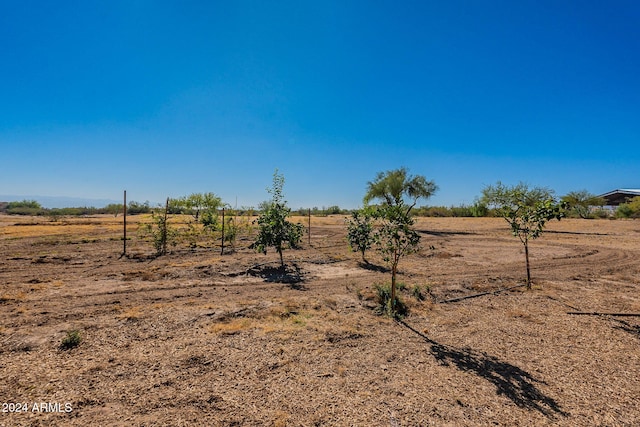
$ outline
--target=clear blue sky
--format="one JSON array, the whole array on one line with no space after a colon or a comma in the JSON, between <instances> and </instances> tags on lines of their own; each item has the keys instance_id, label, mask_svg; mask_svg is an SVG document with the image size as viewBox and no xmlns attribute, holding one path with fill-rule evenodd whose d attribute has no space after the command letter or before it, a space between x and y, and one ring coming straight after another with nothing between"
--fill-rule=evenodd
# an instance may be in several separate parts
<instances>
[{"instance_id":1,"label":"clear blue sky","mask_svg":"<svg viewBox=\"0 0 640 427\"><path fill-rule=\"evenodd\" d=\"M404 166L438 183L438 194L422 204L441 205L471 203L484 186L500 180L511 185L520 181L553 188L560 195L583 188L597 194L618 188L640 188L640 2L635 0L589 1L454 1L139 1L13 1L0 4L0 194L119 199L125 188L131 200L156 202L194 192L214 192L233 205L255 206L266 198L275 167L285 175L285 196L292 208L337 205L356 208L375 173Z\"/></svg>"}]
</instances>

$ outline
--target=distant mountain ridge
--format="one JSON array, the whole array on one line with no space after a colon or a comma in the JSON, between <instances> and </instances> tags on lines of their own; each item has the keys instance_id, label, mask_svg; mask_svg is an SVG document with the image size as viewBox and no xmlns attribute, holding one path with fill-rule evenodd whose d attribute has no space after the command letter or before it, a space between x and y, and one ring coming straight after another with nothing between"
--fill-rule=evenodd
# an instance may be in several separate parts
<instances>
[{"instance_id":1,"label":"distant mountain ridge","mask_svg":"<svg viewBox=\"0 0 640 427\"><path fill-rule=\"evenodd\" d=\"M79 198L77 197L51 196L17 195L0 195L0 202L7 202L27 200L34 200L41 204L42 207L47 208L58 208L81 207L91 207L100 208L115 203L122 203L122 200L104 199Z\"/></svg>"}]
</instances>

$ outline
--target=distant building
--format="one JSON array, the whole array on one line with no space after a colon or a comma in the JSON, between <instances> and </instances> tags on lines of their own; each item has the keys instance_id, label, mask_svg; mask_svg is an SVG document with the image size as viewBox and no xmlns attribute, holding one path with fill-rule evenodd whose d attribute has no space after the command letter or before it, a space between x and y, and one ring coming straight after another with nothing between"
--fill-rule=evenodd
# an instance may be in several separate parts
<instances>
[{"instance_id":1,"label":"distant building","mask_svg":"<svg viewBox=\"0 0 640 427\"><path fill-rule=\"evenodd\" d=\"M602 198L606 201L605 206L618 206L623 203L625 203L631 199L635 197L640 196L640 189L617 189L597 196Z\"/></svg>"}]
</instances>

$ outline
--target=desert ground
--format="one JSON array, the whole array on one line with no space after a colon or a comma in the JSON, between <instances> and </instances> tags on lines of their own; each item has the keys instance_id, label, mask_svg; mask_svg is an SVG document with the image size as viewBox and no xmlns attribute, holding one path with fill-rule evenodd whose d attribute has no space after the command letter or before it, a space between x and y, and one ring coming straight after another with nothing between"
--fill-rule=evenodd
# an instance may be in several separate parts
<instances>
[{"instance_id":1,"label":"desert ground","mask_svg":"<svg viewBox=\"0 0 640 427\"><path fill-rule=\"evenodd\" d=\"M302 249L285 251L286 274L279 272L277 253L259 254L250 248L251 235L243 236L223 254L213 241L209 247L171 246L169 255L154 257L152 244L139 238L134 230L145 217L131 217L127 256L122 255L121 217L64 218L54 222L42 217L0 216L0 393L2 404L0 426L607 426L640 426L640 317L611 315L640 313L640 221L567 219L550 223L542 237L530 244L533 288L515 287L526 278L523 246L500 218L419 218L415 227L421 232L421 251L400 260L401 295L411 312L400 321L376 314L375 285L391 281L383 261L371 250L368 264L346 246L344 216L312 217L311 243L305 234ZM60 345L72 330L80 331L81 343L67 350ZM452 302L446 300L484 292L488 294ZM605 315L574 315L576 311L610 313Z\"/></svg>"}]
</instances>

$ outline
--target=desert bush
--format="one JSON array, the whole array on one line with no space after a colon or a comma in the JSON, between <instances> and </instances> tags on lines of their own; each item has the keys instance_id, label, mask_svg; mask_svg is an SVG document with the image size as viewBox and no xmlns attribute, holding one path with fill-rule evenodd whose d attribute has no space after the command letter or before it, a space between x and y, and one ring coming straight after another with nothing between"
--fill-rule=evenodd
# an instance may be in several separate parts
<instances>
[{"instance_id":1,"label":"desert bush","mask_svg":"<svg viewBox=\"0 0 640 427\"><path fill-rule=\"evenodd\" d=\"M462 205L458 206L451 206L450 209L451 213L453 217L471 217L475 216L473 215L471 207L465 205Z\"/></svg>"},{"instance_id":2,"label":"desert bush","mask_svg":"<svg viewBox=\"0 0 640 427\"><path fill-rule=\"evenodd\" d=\"M424 206L416 209L415 213L417 216L430 217L449 217L453 216L449 208L442 206Z\"/></svg>"},{"instance_id":3,"label":"desert bush","mask_svg":"<svg viewBox=\"0 0 640 427\"><path fill-rule=\"evenodd\" d=\"M414 214L417 216L426 217L484 217L490 215L490 211L484 203L476 202L472 205L464 205L445 207L447 206L422 206L414 210Z\"/></svg>"},{"instance_id":4,"label":"desert bush","mask_svg":"<svg viewBox=\"0 0 640 427\"><path fill-rule=\"evenodd\" d=\"M79 330L71 330L66 332L66 336L61 340L60 348L64 350L68 350L77 347L81 343L82 339L81 334Z\"/></svg>"},{"instance_id":5,"label":"desert bush","mask_svg":"<svg viewBox=\"0 0 640 427\"><path fill-rule=\"evenodd\" d=\"M321 216L345 214L349 213L350 211L346 209L342 209L336 205L331 206L319 208L318 207L308 208L304 208L300 207L294 212L296 215L305 216L310 213L314 216Z\"/></svg>"},{"instance_id":6,"label":"desert bush","mask_svg":"<svg viewBox=\"0 0 640 427\"><path fill-rule=\"evenodd\" d=\"M381 315L386 315L394 317L405 317L408 313L408 308L398 294L394 295L394 301L392 301L392 284L375 284L376 294L376 301L378 305L375 312ZM404 289L398 284L399 290Z\"/></svg>"},{"instance_id":7,"label":"desert bush","mask_svg":"<svg viewBox=\"0 0 640 427\"><path fill-rule=\"evenodd\" d=\"M342 214L343 211L341 210L339 206L335 205L333 206L329 206L329 207L325 209L325 214L328 215L337 215Z\"/></svg>"},{"instance_id":8,"label":"desert bush","mask_svg":"<svg viewBox=\"0 0 640 427\"><path fill-rule=\"evenodd\" d=\"M31 216L42 215L44 211L42 207L37 201L33 200L24 200L20 201L9 202L6 207L6 213L10 215L22 215Z\"/></svg>"},{"instance_id":9,"label":"desert bush","mask_svg":"<svg viewBox=\"0 0 640 427\"><path fill-rule=\"evenodd\" d=\"M593 209L590 214L591 214L593 218L603 219L607 219L612 218L612 211L609 209L603 207L599 207L594 209Z\"/></svg>"},{"instance_id":10,"label":"desert bush","mask_svg":"<svg viewBox=\"0 0 640 427\"><path fill-rule=\"evenodd\" d=\"M114 204L109 204L103 208L102 209L102 213L113 214L116 218L118 214L123 212L124 208L123 204L113 203Z\"/></svg>"},{"instance_id":11,"label":"desert bush","mask_svg":"<svg viewBox=\"0 0 640 427\"><path fill-rule=\"evenodd\" d=\"M593 207L601 207L605 205L606 201L602 198L596 196L586 190L582 190L580 191L573 191L562 197L562 200L567 206L569 214L574 217L579 217L585 219L590 219L594 218L592 210Z\"/></svg>"},{"instance_id":12,"label":"desert bush","mask_svg":"<svg viewBox=\"0 0 640 427\"><path fill-rule=\"evenodd\" d=\"M485 217L489 215L489 210L487 206L483 203L477 201L469 208L470 210L471 216L476 217Z\"/></svg>"},{"instance_id":13,"label":"desert bush","mask_svg":"<svg viewBox=\"0 0 640 427\"><path fill-rule=\"evenodd\" d=\"M415 299L419 301L423 301L426 299L419 285L415 285L412 290L412 294Z\"/></svg>"},{"instance_id":14,"label":"desert bush","mask_svg":"<svg viewBox=\"0 0 640 427\"><path fill-rule=\"evenodd\" d=\"M150 213L151 211L150 205L148 201L144 203L134 202L136 201L131 201L128 205L127 210L127 214L131 215L146 214Z\"/></svg>"},{"instance_id":15,"label":"desert bush","mask_svg":"<svg viewBox=\"0 0 640 427\"><path fill-rule=\"evenodd\" d=\"M640 218L640 196L638 196L633 198L626 203L620 204L616 210L615 216L618 218Z\"/></svg>"}]
</instances>

